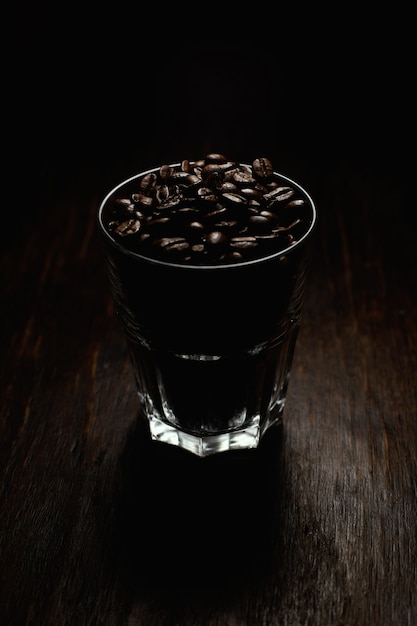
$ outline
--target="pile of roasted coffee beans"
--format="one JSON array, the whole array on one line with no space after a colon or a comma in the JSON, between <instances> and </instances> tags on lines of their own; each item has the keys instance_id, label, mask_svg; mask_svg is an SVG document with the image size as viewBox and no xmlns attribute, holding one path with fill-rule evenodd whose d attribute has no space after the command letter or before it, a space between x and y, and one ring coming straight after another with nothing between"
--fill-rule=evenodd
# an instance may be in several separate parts
<instances>
[{"instance_id":1,"label":"pile of roasted coffee beans","mask_svg":"<svg viewBox=\"0 0 417 626\"><path fill-rule=\"evenodd\" d=\"M222 154L208 154L205 158L197 161L184 160L179 166L164 165L143 175L135 180L137 187L125 197L115 197L110 211L107 215L106 227L110 234L126 248L147 257L168 262L192 265L208 265L238 263L271 255L292 245L306 232L310 223L309 205L299 190L275 173L270 160L266 158L256 158L251 165L229 161Z\"/></svg>"}]
</instances>

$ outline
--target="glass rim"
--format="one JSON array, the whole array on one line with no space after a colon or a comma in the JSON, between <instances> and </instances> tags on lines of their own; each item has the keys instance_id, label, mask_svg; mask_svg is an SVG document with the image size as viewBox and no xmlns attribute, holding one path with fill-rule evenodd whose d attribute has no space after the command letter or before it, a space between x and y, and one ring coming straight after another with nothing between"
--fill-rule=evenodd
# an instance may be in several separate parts
<instances>
[{"instance_id":1,"label":"glass rim","mask_svg":"<svg viewBox=\"0 0 417 626\"><path fill-rule=\"evenodd\" d=\"M98 214L98 221L101 231L105 236L109 243L125 255L134 259L139 259L153 265L169 268L174 268L184 270L209 270L214 271L247 267L257 265L292 254L300 248L310 237L316 225L317 219L317 210L314 201L310 195L298 182L279 172L273 171L273 176L277 177L295 187L308 201L311 212L311 222L308 228L301 238L294 243L288 246L270 254L247 260L224 263L201 264L191 263L183 263L161 260L130 250L112 236L104 224L103 215L104 210L107 205L110 198L114 196L116 192L134 181L143 177L148 174L158 172L161 166L157 166L140 172L128 178L123 180L112 188L104 197L99 205ZM181 166L180 162L171 164L168 166L176 168ZM194 162L190 160L190 165Z\"/></svg>"}]
</instances>

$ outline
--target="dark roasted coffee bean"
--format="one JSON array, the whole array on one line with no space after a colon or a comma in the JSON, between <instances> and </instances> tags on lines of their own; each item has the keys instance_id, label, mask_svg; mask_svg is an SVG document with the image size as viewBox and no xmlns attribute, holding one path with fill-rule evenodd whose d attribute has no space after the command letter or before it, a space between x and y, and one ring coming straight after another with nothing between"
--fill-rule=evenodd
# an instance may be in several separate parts
<instances>
[{"instance_id":1,"label":"dark roasted coffee bean","mask_svg":"<svg viewBox=\"0 0 417 626\"><path fill-rule=\"evenodd\" d=\"M265 193L268 193L268 191L271 191L283 185L275 179L273 179L265 183L265 189L266 189Z\"/></svg>"},{"instance_id":2,"label":"dark roasted coffee bean","mask_svg":"<svg viewBox=\"0 0 417 626\"><path fill-rule=\"evenodd\" d=\"M131 204L132 200L128 198L119 198L114 201L117 203L117 204L125 207L129 206Z\"/></svg>"},{"instance_id":3,"label":"dark roasted coffee bean","mask_svg":"<svg viewBox=\"0 0 417 626\"><path fill-rule=\"evenodd\" d=\"M186 179L181 180L183 184L181 190L184 196L189 196L195 193L197 185L201 184L201 177L193 173L189 173Z\"/></svg>"},{"instance_id":4,"label":"dark roasted coffee bean","mask_svg":"<svg viewBox=\"0 0 417 626\"><path fill-rule=\"evenodd\" d=\"M210 221L211 222L227 218L230 212L229 208L222 205L218 203L217 205L216 203L216 209L212 210L205 215L205 219Z\"/></svg>"},{"instance_id":5,"label":"dark roasted coffee bean","mask_svg":"<svg viewBox=\"0 0 417 626\"><path fill-rule=\"evenodd\" d=\"M233 250L226 255L225 260L229 262L238 262L244 260L242 255L241 252L237 251L238 250Z\"/></svg>"},{"instance_id":6,"label":"dark roasted coffee bean","mask_svg":"<svg viewBox=\"0 0 417 626\"><path fill-rule=\"evenodd\" d=\"M223 193L221 197L227 203L232 206L242 206L247 204L247 199L242 195L235 193Z\"/></svg>"},{"instance_id":7,"label":"dark roasted coffee bean","mask_svg":"<svg viewBox=\"0 0 417 626\"><path fill-rule=\"evenodd\" d=\"M137 233L139 230L141 225L139 220L131 219L130 220L123 222L116 227L115 232L117 234L124 237L125 236Z\"/></svg>"},{"instance_id":8,"label":"dark roasted coffee bean","mask_svg":"<svg viewBox=\"0 0 417 626\"><path fill-rule=\"evenodd\" d=\"M275 222L278 220L277 215L277 214L271 211L265 210L264 210L259 213L259 214L264 217L265 217L272 221L270 222Z\"/></svg>"},{"instance_id":9,"label":"dark roasted coffee bean","mask_svg":"<svg viewBox=\"0 0 417 626\"><path fill-rule=\"evenodd\" d=\"M271 178L273 174L273 168L272 164L270 160L266 158L258 158L253 161L253 171L255 176L261 179L267 180Z\"/></svg>"},{"instance_id":10,"label":"dark roasted coffee bean","mask_svg":"<svg viewBox=\"0 0 417 626\"><path fill-rule=\"evenodd\" d=\"M157 202L161 204L162 203L168 199L169 195L169 189L168 185L164 184L158 186L156 192L156 198Z\"/></svg>"},{"instance_id":11,"label":"dark roasted coffee bean","mask_svg":"<svg viewBox=\"0 0 417 626\"><path fill-rule=\"evenodd\" d=\"M167 237L156 241L154 245L157 245L165 251L171 253L177 253L185 251L189 249L189 243L182 237L173 237L169 238Z\"/></svg>"},{"instance_id":12,"label":"dark roasted coffee bean","mask_svg":"<svg viewBox=\"0 0 417 626\"><path fill-rule=\"evenodd\" d=\"M181 201L181 197L178 195L171 195L173 196L168 196L165 200L157 205L156 210L160 210L164 211L167 209L171 209L180 205Z\"/></svg>"},{"instance_id":13,"label":"dark roasted coffee bean","mask_svg":"<svg viewBox=\"0 0 417 626\"><path fill-rule=\"evenodd\" d=\"M202 177L205 181L212 175L217 173L224 172L232 167L233 167L233 163L229 162L223 163L209 163L202 168Z\"/></svg>"},{"instance_id":14,"label":"dark roasted coffee bean","mask_svg":"<svg viewBox=\"0 0 417 626\"><path fill-rule=\"evenodd\" d=\"M267 202L269 207L273 202L282 202L290 198L294 195L294 191L291 187L285 186L281 186L283 187L278 187L274 189L270 192L264 195L264 197Z\"/></svg>"},{"instance_id":15,"label":"dark roasted coffee bean","mask_svg":"<svg viewBox=\"0 0 417 626\"><path fill-rule=\"evenodd\" d=\"M156 184L157 178L158 178L156 173L152 172L145 175L144 176L140 181L139 185L141 190L146 193L150 192L154 187Z\"/></svg>"},{"instance_id":16,"label":"dark roasted coffee bean","mask_svg":"<svg viewBox=\"0 0 417 626\"><path fill-rule=\"evenodd\" d=\"M253 225L257 230L260 229L265 230L265 229L270 227L271 223L271 219L267 217L259 214L260 215L251 215L248 220L252 226Z\"/></svg>"},{"instance_id":17,"label":"dark roasted coffee bean","mask_svg":"<svg viewBox=\"0 0 417 626\"><path fill-rule=\"evenodd\" d=\"M185 241L184 240L184 238L180 237L165 237L154 241L155 245L159 245L162 248L168 247L176 243Z\"/></svg>"},{"instance_id":18,"label":"dark roasted coffee bean","mask_svg":"<svg viewBox=\"0 0 417 626\"><path fill-rule=\"evenodd\" d=\"M177 183L186 182L188 179L190 175L188 172L184 171L174 171L171 176L173 181Z\"/></svg>"},{"instance_id":19,"label":"dark roasted coffee bean","mask_svg":"<svg viewBox=\"0 0 417 626\"><path fill-rule=\"evenodd\" d=\"M138 204L142 207L146 207L150 208L154 202L152 197L149 196L142 193L136 193L132 194L132 200L134 204Z\"/></svg>"},{"instance_id":20,"label":"dark roasted coffee bean","mask_svg":"<svg viewBox=\"0 0 417 626\"><path fill-rule=\"evenodd\" d=\"M218 200L218 196L208 187L200 187L197 192L198 197L205 201L206 202L212 203L216 203Z\"/></svg>"},{"instance_id":21,"label":"dark roasted coffee bean","mask_svg":"<svg viewBox=\"0 0 417 626\"><path fill-rule=\"evenodd\" d=\"M252 171L249 166L244 166L242 165L238 167L231 170L228 173L226 180L233 181L241 185L255 184L256 182L252 175Z\"/></svg>"},{"instance_id":22,"label":"dark roasted coffee bean","mask_svg":"<svg viewBox=\"0 0 417 626\"><path fill-rule=\"evenodd\" d=\"M239 189L239 188L236 184L236 183L229 181L223 181L219 187L218 188L219 192L222 193L236 193Z\"/></svg>"},{"instance_id":23,"label":"dark roasted coffee bean","mask_svg":"<svg viewBox=\"0 0 417 626\"><path fill-rule=\"evenodd\" d=\"M230 242L230 246L241 249L250 248L257 246L257 241L255 237L253 236L246 236L242 237L233 237Z\"/></svg>"},{"instance_id":24,"label":"dark roasted coffee bean","mask_svg":"<svg viewBox=\"0 0 417 626\"><path fill-rule=\"evenodd\" d=\"M227 242L227 237L222 232L218 231L213 231L208 234L206 238L207 245L211 247L215 247L224 246Z\"/></svg>"},{"instance_id":25,"label":"dark roasted coffee bean","mask_svg":"<svg viewBox=\"0 0 417 626\"><path fill-rule=\"evenodd\" d=\"M202 236L205 232L205 228L202 222L194 221L187 224L186 229L187 227L187 238L191 241L196 243L200 241Z\"/></svg>"},{"instance_id":26,"label":"dark roasted coffee bean","mask_svg":"<svg viewBox=\"0 0 417 626\"><path fill-rule=\"evenodd\" d=\"M184 252L184 251L189 249L190 245L184 238L181 242L180 240L172 242L166 249L170 252Z\"/></svg>"},{"instance_id":27,"label":"dark roasted coffee bean","mask_svg":"<svg viewBox=\"0 0 417 626\"><path fill-rule=\"evenodd\" d=\"M171 178L174 172L174 169L169 165L162 165L159 172L161 179L166 180Z\"/></svg>"},{"instance_id":28,"label":"dark roasted coffee bean","mask_svg":"<svg viewBox=\"0 0 417 626\"><path fill-rule=\"evenodd\" d=\"M210 174L204 179L204 185L207 186L212 189L217 191L221 186L223 178L222 175L223 174L219 171L215 171Z\"/></svg>"},{"instance_id":29,"label":"dark roasted coffee bean","mask_svg":"<svg viewBox=\"0 0 417 626\"><path fill-rule=\"evenodd\" d=\"M213 225L219 230L226 233L235 232L237 232L239 227L239 222L236 220L223 220L219 222L217 222Z\"/></svg>"},{"instance_id":30,"label":"dark roasted coffee bean","mask_svg":"<svg viewBox=\"0 0 417 626\"><path fill-rule=\"evenodd\" d=\"M193 221L188 224L188 228L189 228L195 231L204 231L204 227L202 223L197 221Z\"/></svg>"},{"instance_id":31,"label":"dark roasted coffee bean","mask_svg":"<svg viewBox=\"0 0 417 626\"><path fill-rule=\"evenodd\" d=\"M263 196L262 192L254 187L244 187L239 190L239 194L248 199L249 200L256 200L261 201L263 197Z\"/></svg>"},{"instance_id":32,"label":"dark roasted coffee bean","mask_svg":"<svg viewBox=\"0 0 417 626\"><path fill-rule=\"evenodd\" d=\"M222 154L216 153L211 153L207 155L206 155L205 159L206 163L219 163L223 164L227 161L226 157Z\"/></svg>"},{"instance_id":33,"label":"dark roasted coffee bean","mask_svg":"<svg viewBox=\"0 0 417 626\"><path fill-rule=\"evenodd\" d=\"M285 204L286 208L293 208L303 206L305 205L305 201L302 199L295 199L297 200L292 200L289 202Z\"/></svg>"}]
</instances>

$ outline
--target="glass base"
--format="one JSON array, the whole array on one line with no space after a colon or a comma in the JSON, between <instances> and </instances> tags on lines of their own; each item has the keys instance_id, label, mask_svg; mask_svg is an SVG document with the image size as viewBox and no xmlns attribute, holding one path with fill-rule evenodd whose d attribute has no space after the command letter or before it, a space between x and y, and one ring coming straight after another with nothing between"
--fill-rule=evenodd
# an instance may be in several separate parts
<instances>
[{"instance_id":1,"label":"glass base","mask_svg":"<svg viewBox=\"0 0 417 626\"><path fill-rule=\"evenodd\" d=\"M257 447L261 438L260 421L259 417L255 418L249 427L239 430L213 435L207 435L197 436L193 434L182 431L153 416L149 420L150 433L153 440L158 441L179 447L188 451L200 457L205 457L214 454L234 450L244 450Z\"/></svg>"}]
</instances>

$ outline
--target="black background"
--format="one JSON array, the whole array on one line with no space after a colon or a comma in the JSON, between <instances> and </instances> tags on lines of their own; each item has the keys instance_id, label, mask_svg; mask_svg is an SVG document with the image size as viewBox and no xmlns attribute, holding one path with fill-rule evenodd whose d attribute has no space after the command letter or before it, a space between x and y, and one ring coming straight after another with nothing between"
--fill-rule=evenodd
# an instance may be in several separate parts
<instances>
[{"instance_id":1,"label":"black background","mask_svg":"<svg viewBox=\"0 0 417 626\"><path fill-rule=\"evenodd\" d=\"M258 156L270 156L277 170L299 179L313 194L316 179L347 168L383 180L400 175L407 185L414 170L413 58L410 16L401 12L365 16L343 6L337 14L308 13L297 6L292 13L278 4L274 13L265 7L234 8L226 21L226 6L144 7L140 5L109 7L62 5L59 10L20 4L16 45L20 53L12 68L13 85L6 99L12 104L14 169L20 174L23 166L28 173L19 184L33 211L37 198L72 193L81 180L84 193L104 193L121 179L162 163L197 158L210 151L225 152L230 159L251 160Z\"/></svg>"}]
</instances>

